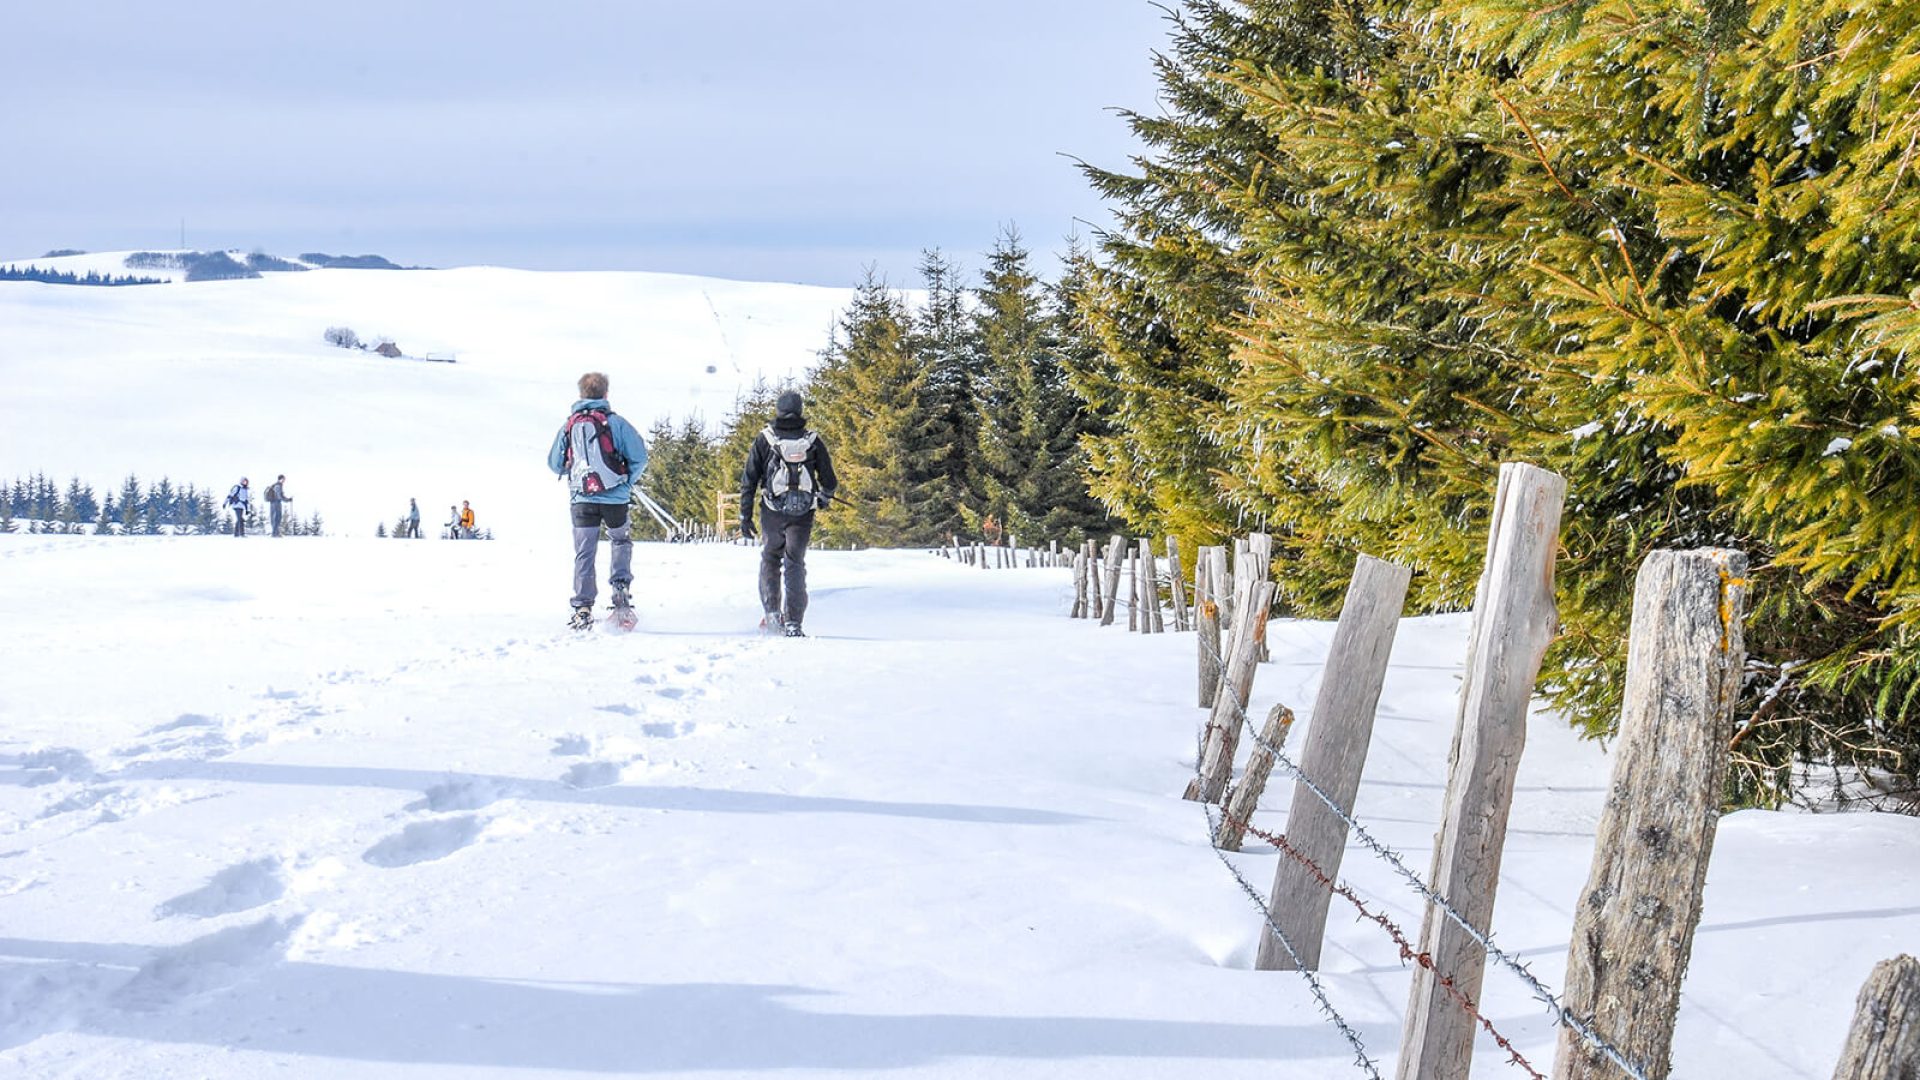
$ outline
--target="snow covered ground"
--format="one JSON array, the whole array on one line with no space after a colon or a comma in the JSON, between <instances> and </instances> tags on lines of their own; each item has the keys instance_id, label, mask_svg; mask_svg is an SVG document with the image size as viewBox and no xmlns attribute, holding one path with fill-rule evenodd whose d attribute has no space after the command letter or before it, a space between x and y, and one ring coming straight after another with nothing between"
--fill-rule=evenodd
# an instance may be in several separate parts
<instances>
[{"instance_id":1,"label":"snow covered ground","mask_svg":"<svg viewBox=\"0 0 1920 1080\"><path fill-rule=\"evenodd\" d=\"M1191 636L1138 637L1069 620L1066 571L970 571L920 553L816 552L809 641L752 637L754 553L740 547L643 545L638 553L640 632L569 636L565 498L542 459L581 370L608 371L615 405L642 424L667 413L719 419L757 373L777 377L811 362L846 291L638 274L551 274L481 268L430 272L316 271L251 280L97 289L0 282L0 478L40 471L109 486L129 472L205 485L284 472L301 515L322 510L336 536L291 540L0 535L0 1077L138 1078L861 1075L1018 1078L1331 1077L1358 1075L1297 976L1251 972L1257 916L1208 847L1200 809L1182 800L1197 725ZM1677 1077L1825 1080L1859 985L1876 960L1920 949L1920 821L1891 817L1740 813L1723 822L1680 1026ZM1606 754L1544 714L1532 724L1496 916L1496 935L1556 987L1607 776ZM1443 785L1466 622L1443 617L1403 623L1358 811L1424 870ZM1409 977L1387 938L1335 907L1325 970L1330 993L1383 1063L1393 1057ZM1330 625L1280 623L1253 704L1311 705ZM431 523L448 502L471 499L492 543L372 540L413 495ZM1493 972L1486 1012L1544 1068L1554 1031L1516 981ZM1383 865L1352 851L1343 874L1412 933L1419 909ZM411 353L457 352L457 365L386 360L321 344L328 325L393 336ZM1256 846L1236 860L1263 889L1277 855ZM1276 780L1260 823L1280 828L1291 790ZM1475 1076L1516 1076L1485 1046Z\"/></svg>"},{"instance_id":2,"label":"snow covered ground","mask_svg":"<svg viewBox=\"0 0 1920 1080\"><path fill-rule=\"evenodd\" d=\"M0 1076L127 1077L887 1074L921 1077L1357 1076L1296 975L1249 971L1258 929L1253 910L1209 850L1199 809L1181 800L1196 729L1191 635L1139 637L1066 619L1066 571L972 571L920 553L817 553L811 640L753 637L752 552L739 547L642 545L637 556L641 629L628 637L563 632L568 553L557 543L0 536L0 977ZM1823 1079L1831 1069L1858 985L1874 962L1920 943L1920 821L1889 817L1738 814L1723 823L1681 1025L1677 1076ZM1556 986L1606 777L1605 755L1544 715L1532 725L1497 915L1497 935ZM1465 621L1438 617L1402 625L1359 812L1424 868L1443 778ZM1326 965L1332 996L1383 1061L1393 1055L1408 977L1386 937L1336 907ZM1329 625L1279 622L1255 701L1310 705ZM1490 975L1487 1013L1544 1067L1553 1030L1514 980ZM1381 865L1353 851L1345 875L1411 931L1418 911ZM1257 846L1238 860L1263 888L1277 856ZM1279 826L1289 789L1276 782L1262 818ZM1514 1075L1486 1048L1475 1076Z\"/></svg>"}]
</instances>

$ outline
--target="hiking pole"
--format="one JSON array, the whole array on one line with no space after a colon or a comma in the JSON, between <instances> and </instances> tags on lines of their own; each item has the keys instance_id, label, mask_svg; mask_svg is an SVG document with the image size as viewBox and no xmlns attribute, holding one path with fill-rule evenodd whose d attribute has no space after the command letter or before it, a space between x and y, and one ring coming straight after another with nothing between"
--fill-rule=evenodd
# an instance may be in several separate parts
<instances>
[{"instance_id":1,"label":"hiking pole","mask_svg":"<svg viewBox=\"0 0 1920 1080\"><path fill-rule=\"evenodd\" d=\"M674 518L642 489L636 485L634 489L635 496L642 506L672 537L683 536L684 531L679 522Z\"/></svg>"}]
</instances>

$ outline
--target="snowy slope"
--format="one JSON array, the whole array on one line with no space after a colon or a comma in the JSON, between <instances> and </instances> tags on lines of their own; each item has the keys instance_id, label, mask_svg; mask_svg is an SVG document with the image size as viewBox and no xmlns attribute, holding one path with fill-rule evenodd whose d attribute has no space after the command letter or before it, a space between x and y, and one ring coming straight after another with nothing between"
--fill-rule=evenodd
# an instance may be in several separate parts
<instances>
[{"instance_id":1,"label":"snowy slope","mask_svg":"<svg viewBox=\"0 0 1920 1080\"><path fill-rule=\"evenodd\" d=\"M445 506L467 499L496 534L565 529L564 494L545 469L544 454L585 370L605 370L612 378L612 403L643 428L657 417L698 415L716 425L757 377L784 379L813 364L848 290L626 272L561 273L469 268L440 271L319 270L246 279L104 289L0 281L0 454L0 478L40 471L111 487L130 472L224 489L246 474L258 489L282 472L298 513L323 512L333 532L363 536L400 515L415 496L428 523L445 520ZM323 331L340 324L368 339L389 335L410 355L456 355L454 364L394 360L323 344Z\"/></svg>"},{"instance_id":2,"label":"snowy slope","mask_svg":"<svg viewBox=\"0 0 1920 1080\"><path fill-rule=\"evenodd\" d=\"M258 279L103 290L0 282L0 477L37 470L109 483L130 470L200 483L285 471L298 510L323 509L339 536L316 540L0 537L0 1077L136 1078L871 1075L935 1078L1359 1076L1296 976L1251 973L1257 923L1183 800L1197 723L1190 636L1135 637L1067 620L1064 571L968 571L919 553L816 553L811 641L752 638L754 554L742 548L642 545L637 558L642 632L625 638L566 636L565 495L543 470L544 449L581 369L608 370L615 404L639 421L697 409L716 421L756 372L776 377L810 362L845 291L642 275L466 271L317 271ZM1723 822L1680 1026L1677 1077L1824 1080L1860 982L1876 960L1920 948L1920 821L1744 813ZM1544 714L1532 724L1495 922L1499 938L1556 986L1608 773L1604 752ZM1445 770L1466 622L1445 617L1403 623L1358 811L1417 868L1426 866ZM1388 939L1336 907L1326 956L1329 991L1383 1063L1393 1056L1408 977ZM1253 704L1311 704L1330 626L1281 622ZM490 544L372 540L413 494L430 519L466 497L501 538ZM1552 1026L1512 979L1490 975L1486 1011L1544 1068ZM1419 909L1379 863L1351 851L1343 873L1411 932ZM344 324L459 363L395 362L323 346L320 331ZM1276 855L1254 847L1236 861L1263 886ZM1282 826L1289 786L1275 782L1261 823ZM1484 1046L1475 1076L1517 1076Z\"/></svg>"},{"instance_id":3,"label":"snowy slope","mask_svg":"<svg viewBox=\"0 0 1920 1080\"><path fill-rule=\"evenodd\" d=\"M1181 800L1196 724L1191 636L1136 637L1060 617L1070 596L1065 571L979 572L916 553L817 553L810 641L751 637L753 553L737 547L644 545L638 550L641 632L574 639L562 633L568 557L560 544L29 537L0 537L0 649L9 666L0 733L0 1076L133 1078L874 1075L913 1077L1338 1077L1357 1074L1296 976L1250 972L1256 919L1206 845L1200 812ZM1681 1025L1678 1076L1785 1080L1828 1075L1859 983L1873 963L1920 941L1920 823L1899 817L1741 814L1723 824ZM1544 715L1532 725L1496 920L1498 935L1555 985L1605 783L1605 755ZM1439 617L1402 625L1359 812L1424 868L1443 779L1465 620ZM1391 1059L1408 976L1385 937L1336 908L1327 963L1329 990L1382 1061ZM1279 622L1254 703L1310 704L1330 626ZM1492 975L1487 1012L1543 1067L1552 1028L1512 979ZM1411 930L1417 910L1379 865L1354 851L1345 874ZM1256 846L1238 861L1263 886L1276 856ZM1277 826L1290 792L1276 783L1262 819ZM1487 1048L1475 1076L1513 1076Z\"/></svg>"}]
</instances>

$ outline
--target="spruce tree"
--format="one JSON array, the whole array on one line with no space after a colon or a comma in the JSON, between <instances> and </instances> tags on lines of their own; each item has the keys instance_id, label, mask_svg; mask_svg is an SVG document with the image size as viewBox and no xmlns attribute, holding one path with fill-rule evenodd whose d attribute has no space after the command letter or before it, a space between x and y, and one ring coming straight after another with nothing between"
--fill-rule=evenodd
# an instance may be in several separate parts
<instances>
[{"instance_id":1,"label":"spruce tree","mask_svg":"<svg viewBox=\"0 0 1920 1080\"><path fill-rule=\"evenodd\" d=\"M148 492L142 518L142 531L149 535L158 535L163 527L173 524L175 519L175 493L169 477L163 476L161 480L155 483Z\"/></svg>"},{"instance_id":2,"label":"spruce tree","mask_svg":"<svg viewBox=\"0 0 1920 1080\"><path fill-rule=\"evenodd\" d=\"M0 533L11 534L18 529L11 498L0 498Z\"/></svg>"},{"instance_id":3,"label":"spruce tree","mask_svg":"<svg viewBox=\"0 0 1920 1080\"><path fill-rule=\"evenodd\" d=\"M927 371L912 351L910 315L905 300L870 273L841 317L812 384L814 418L831 451L840 484L851 499L820 518L817 528L824 542L868 546L905 546L939 542L942 538L924 523L937 518L932 502L951 503L957 495L932 467L939 433L925 401Z\"/></svg>"},{"instance_id":4,"label":"spruce tree","mask_svg":"<svg viewBox=\"0 0 1920 1080\"><path fill-rule=\"evenodd\" d=\"M110 490L102 502L99 516L95 524L95 535L111 535L114 527L119 519L118 508L114 501L113 495Z\"/></svg>"},{"instance_id":5,"label":"spruce tree","mask_svg":"<svg viewBox=\"0 0 1920 1080\"><path fill-rule=\"evenodd\" d=\"M934 537L957 535L980 523L985 499L977 457L980 442L979 385L986 372L986 360L970 310L960 268L935 248L923 252L919 270L927 301L914 315L910 348L927 373L924 397L930 420L927 472L946 488L946 497L928 500L915 527Z\"/></svg>"},{"instance_id":6,"label":"spruce tree","mask_svg":"<svg viewBox=\"0 0 1920 1080\"><path fill-rule=\"evenodd\" d=\"M139 530L144 507L141 489L136 475L130 473L123 482L120 494L120 526L124 535L135 535Z\"/></svg>"},{"instance_id":7,"label":"spruce tree","mask_svg":"<svg viewBox=\"0 0 1920 1080\"><path fill-rule=\"evenodd\" d=\"M1033 272L1017 231L1007 229L990 253L982 287L976 291L976 331L986 363L977 394L980 419L978 487L986 493L985 509L1012 532L1035 540L1058 537L1094 523L1103 515L1087 513L1085 459L1079 444L1084 413L1066 381L1064 323L1050 303L1049 292Z\"/></svg>"}]
</instances>

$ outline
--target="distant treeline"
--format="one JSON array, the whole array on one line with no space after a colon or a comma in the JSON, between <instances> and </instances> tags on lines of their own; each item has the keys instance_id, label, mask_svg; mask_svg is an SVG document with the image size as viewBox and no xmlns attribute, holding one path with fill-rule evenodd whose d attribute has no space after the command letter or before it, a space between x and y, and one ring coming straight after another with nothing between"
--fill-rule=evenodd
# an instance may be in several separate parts
<instances>
[{"instance_id":1,"label":"distant treeline","mask_svg":"<svg viewBox=\"0 0 1920 1080\"><path fill-rule=\"evenodd\" d=\"M222 508L225 498L217 487L177 486L166 476L144 488L135 474L125 478L117 491L108 490L102 495L75 476L64 488L42 473L0 486L0 533L20 532L107 535L185 535L230 532L230 520ZM323 535L324 521L317 511L304 521L290 516L282 530L288 535ZM259 529L265 516L263 505L248 516L248 531Z\"/></svg>"},{"instance_id":2,"label":"distant treeline","mask_svg":"<svg viewBox=\"0 0 1920 1080\"><path fill-rule=\"evenodd\" d=\"M61 271L29 265L24 268L9 264L0 268L0 281L31 281L51 284L89 286L117 286L158 284L165 283L165 279L127 275L104 275L94 271L78 274L68 271Z\"/></svg>"}]
</instances>

